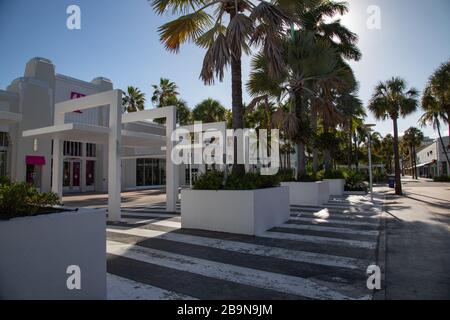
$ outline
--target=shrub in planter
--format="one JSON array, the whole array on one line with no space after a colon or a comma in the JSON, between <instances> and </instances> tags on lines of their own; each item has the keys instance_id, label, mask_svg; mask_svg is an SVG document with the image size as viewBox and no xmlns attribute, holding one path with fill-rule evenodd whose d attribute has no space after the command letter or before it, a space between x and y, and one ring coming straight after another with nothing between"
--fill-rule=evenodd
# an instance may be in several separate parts
<instances>
[{"instance_id":1,"label":"shrub in planter","mask_svg":"<svg viewBox=\"0 0 450 320\"><path fill-rule=\"evenodd\" d=\"M349 171L347 175L346 180L345 191L361 191L366 192L368 191L368 187L366 182L365 181L365 176L362 174L356 171Z\"/></svg>"},{"instance_id":2,"label":"shrub in planter","mask_svg":"<svg viewBox=\"0 0 450 320\"><path fill-rule=\"evenodd\" d=\"M321 180L319 176L316 174L312 173L310 174L305 174L301 176L298 180L296 180L294 181L301 182L316 182Z\"/></svg>"},{"instance_id":3,"label":"shrub in planter","mask_svg":"<svg viewBox=\"0 0 450 320\"><path fill-rule=\"evenodd\" d=\"M223 172L215 171L213 170L202 175L194 182L193 189L198 190L248 190L261 189L275 187L279 185L279 178L276 176L266 176L255 173L246 173L243 175L239 175L231 173L227 176L225 185L223 184L224 178Z\"/></svg>"},{"instance_id":4,"label":"shrub in planter","mask_svg":"<svg viewBox=\"0 0 450 320\"><path fill-rule=\"evenodd\" d=\"M280 182L291 182L295 181L295 173L293 169L280 169L278 173L277 172L277 176Z\"/></svg>"},{"instance_id":5,"label":"shrub in planter","mask_svg":"<svg viewBox=\"0 0 450 320\"><path fill-rule=\"evenodd\" d=\"M440 176L434 177L434 182L450 182L450 176L447 176L444 175Z\"/></svg>"},{"instance_id":6,"label":"shrub in planter","mask_svg":"<svg viewBox=\"0 0 450 320\"><path fill-rule=\"evenodd\" d=\"M0 182L0 219L8 219L16 217L35 215L43 213L49 213L58 211L52 208L53 206L60 205L60 200L57 194L51 192L47 193L40 193L32 186L23 182L10 182L9 180L2 178Z\"/></svg>"},{"instance_id":7,"label":"shrub in planter","mask_svg":"<svg viewBox=\"0 0 450 320\"><path fill-rule=\"evenodd\" d=\"M339 170L322 170L318 172L317 177L321 179L344 179L346 178L346 174L343 171Z\"/></svg>"}]
</instances>

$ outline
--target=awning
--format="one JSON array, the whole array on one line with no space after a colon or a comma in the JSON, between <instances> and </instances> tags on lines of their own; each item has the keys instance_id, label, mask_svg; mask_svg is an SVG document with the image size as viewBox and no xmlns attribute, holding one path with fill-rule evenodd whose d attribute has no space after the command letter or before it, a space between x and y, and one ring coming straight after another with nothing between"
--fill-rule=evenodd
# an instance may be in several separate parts
<instances>
[{"instance_id":1,"label":"awning","mask_svg":"<svg viewBox=\"0 0 450 320\"><path fill-rule=\"evenodd\" d=\"M45 157L43 156L33 156L30 155L26 156L26 164L29 165L35 165L42 166L46 164Z\"/></svg>"}]
</instances>

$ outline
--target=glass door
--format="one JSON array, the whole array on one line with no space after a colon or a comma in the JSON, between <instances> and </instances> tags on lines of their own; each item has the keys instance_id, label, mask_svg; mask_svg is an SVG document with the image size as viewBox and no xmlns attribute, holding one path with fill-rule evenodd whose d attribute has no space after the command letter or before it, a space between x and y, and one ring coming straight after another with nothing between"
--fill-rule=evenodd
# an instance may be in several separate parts
<instances>
[{"instance_id":1,"label":"glass door","mask_svg":"<svg viewBox=\"0 0 450 320\"><path fill-rule=\"evenodd\" d=\"M63 190L66 192L81 192L80 184L81 186L81 160L65 160L63 166Z\"/></svg>"}]
</instances>

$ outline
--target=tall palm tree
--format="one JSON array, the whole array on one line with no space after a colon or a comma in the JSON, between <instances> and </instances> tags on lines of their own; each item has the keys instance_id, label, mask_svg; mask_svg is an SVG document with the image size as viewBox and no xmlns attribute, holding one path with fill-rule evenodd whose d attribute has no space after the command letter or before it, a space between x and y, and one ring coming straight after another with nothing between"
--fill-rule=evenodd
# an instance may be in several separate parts
<instances>
[{"instance_id":1,"label":"tall palm tree","mask_svg":"<svg viewBox=\"0 0 450 320\"><path fill-rule=\"evenodd\" d=\"M395 192L397 196L402 194L400 166L398 128L398 124L397 122L399 117L405 117L417 110L418 102L418 91L413 88L407 90L405 80L395 77L385 82L381 82L376 86L372 97L369 104L369 109L377 119L384 120L389 118L393 121L394 137L394 156L395 178Z\"/></svg>"},{"instance_id":2,"label":"tall palm tree","mask_svg":"<svg viewBox=\"0 0 450 320\"><path fill-rule=\"evenodd\" d=\"M352 163L352 153L353 145L352 141L354 132L357 126L361 126L366 115L363 105L362 101L357 97L358 87L356 81L354 86L348 90L346 90L339 94L336 100L337 107L343 116L343 120L342 124L343 128L347 133L347 165L350 170Z\"/></svg>"},{"instance_id":3,"label":"tall palm tree","mask_svg":"<svg viewBox=\"0 0 450 320\"><path fill-rule=\"evenodd\" d=\"M218 101L211 98L208 98L196 105L192 111L193 119L196 121L200 121L204 123L221 122L226 120L226 108Z\"/></svg>"},{"instance_id":4,"label":"tall palm tree","mask_svg":"<svg viewBox=\"0 0 450 320\"><path fill-rule=\"evenodd\" d=\"M179 96L177 85L173 82L168 79L164 78L160 78L160 82L159 85L152 85L153 90L153 94L151 100L153 104L157 107L163 107L171 105L170 102L174 102L173 98Z\"/></svg>"},{"instance_id":5,"label":"tall palm tree","mask_svg":"<svg viewBox=\"0 0 450 320\"><path fill-rule=\"evenodd\" d=\"M128 85L126 92L123 92L122 103L124 113L125 112L133 112L140 111L144 110L144 105L146 100L145 95L145 94L140 91L137 87L129 86Z\"/></svg>"},{"instance_id":6,"label":"tall palm tree","mask_svg":"<svg viewBox=\"0 0 450 320\"><path fill-rule=\"evenodd\" d=\"M361 53L357 46L358 36L342 25L340 19L333 19L337 14L342 15L348 12L349 8L347 2L324 0L305 0L292 2L294 17L294 22L297 27L302 30L306 30L313 33L316 38L328 41L337 52L345 59L349 59L358 61L361 57ZM313 106L310 113L311 121L311 130L315 133L317 132L318 114L319 110ZM318 150L315 146L313 149L313 171L317 173L318 167ZM325 158L328 163L329 160L329 152L325 150Z\"/></svg>"},{"instance_id":7,"label":"tall palm tree","mask_svg":"<svg viewBox=\"0 0 450 320\"><path fill-rule=\"evenodd\" d=\"M415 127L411 127L405 131L403 138L405 142L409 148L410 152L409 152L411 164L412 172L412 177L416 179L418 179L417 170L417 157L416 148L421 146L419 145L421 145L424 138L423 132Z\"/></svg>"},{"instance_id":8,"label":"tall palm tree","mask_svg":"<svg viewBox=\"0 0 450 320\"><path fill-rule=\"evenodd\" d=\"M347 66L343 65L339 55L329 42L315 38L314 33L299 30L291 32L291 37L284 40L282 50L285 68L284 72L277 78L270 77L265 56L262 52L256 55L252 61L252 69L247 87L251 95L258 99L264 99L268 96L280 101L288 100L288 110L280 107L273 115L277 127L282 127L289 139L297 144L298 179L306 173L305 154L305 145L310 141L311 131L309 125L308 111L310 102L323 103L327 102L323 95L330 88L338 88L347 84L348 80L352 76L351 71ZM325 106L332 108L331 103Z\"/></svg>"},{"instance_id":9,"label":"tall palm tree","mask_svg":"<svg viewBox=\"0 0 450 320\"><path fill-rule=\"evenodd\" d=\"M178 52L182 44L188 41L192 41L206 50L200 77L207 84L212 84L217 77L221 82L224 77L225 68L231 65L232 101L232 129L242 129L244 124L243 119L242 76L241 58L243 53L249 54L251 45L261 46L268 60L270 75L275 76L283 69L280 48L281 40L284 34L284 28L289 19L279 1L261 1L256 4L249 0L223 0L203 1L181 0L149 0L154 10L159 14L167 12L181 15L176 19L164 24L159 29L160 39L168 50ZM237 145L235 145L235 164L232 169L237 173L242 173L246 170L243 164L237 165Z\"/></svg>"}]
</instances>

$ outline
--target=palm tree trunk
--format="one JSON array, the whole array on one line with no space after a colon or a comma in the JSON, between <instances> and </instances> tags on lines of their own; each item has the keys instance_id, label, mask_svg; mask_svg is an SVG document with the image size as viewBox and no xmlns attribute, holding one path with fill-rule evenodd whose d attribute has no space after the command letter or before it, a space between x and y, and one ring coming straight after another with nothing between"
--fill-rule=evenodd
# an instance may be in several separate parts
<instances>
[{"instance_id":1,"label":"palm tree trunk","mask_svg":"<svg viewBox=\"0 0 450 320\"><path fill-rule=\"evenodd\" d=\"M397 118L393 117L392 120L393 120L394 136L393 143L394 151L395 181L395 194L398 195L402 195L401 177L400 168L399 146L398 133L398 129Z\"/></svg>"},{"instance_id":2,"label":"palm tree trunk","mask_svg":"<svg viewBox=\"0 0 450 320\"><path fill-rule=\"evenodd\" d=\"M241 61L241 57L236 57L232 54L231 63L232 85L232 129L235 130L239 129L243 129L243 117L242 84ZM237 137L234 140L234 158L233 173L240 175L243 175L245 172L245 168L244 164L238 164L238 152ZM239 150L243 150L241 147Z\"/></svg>"},{"instance_id":3,"label":"palm tree trunk","mask_svg":"<svg viewBox=\"0 0 450 320\"><path fill-rule=\"evenodd\" d=\"M322 151L323 155L324 167L325 171L329 171L331 168L331 157L330 150L327 148L326 148ZM329 125L328 125L325 120L323 123L324 131L325 134L328 134L329 130Z\"/></svg>"},{"instance_id":4,"label":"palm tree trunk","mask_svg":"<svg viewBox=\"0 0 450 320\"><path fill-rule=\"evenodd\" d=\"M317 132L317 111L314 106L313 108L312 106L311 115L311 128L313 133L316 134ZM313 148L313 155L312 168L314 173L317 173L318 169L318 150L314 143Z\"/></svg>"},{"instance_id":5,"label":"palm tree trunk","mask_svg":"<svg viewBox=\"0 0 450 320\"><path fill-rule=\"evenodd\" d=\"M410 161L411 175L413 179L415 178L414 171L414 166L413 155L412 146L410 145L409 147Z\"/></svg>"},{"instance_id":6,"label":"palm tree trunk","mask_svg":"<svg viewBox=\"0 0 450 320\"><path fill-rule=\"evenodd\" d=\"M348 142L348 160L347 158L348 165L348 169L351 169L352 159L352 144L353 146L352 139L352 130L353 132L352 124L351 120L348 121L350 121L349 125Z\"/></svg>"},{"instance_id":7,"label":"palm tree trunk","mask_svg":"<svg viewBox=\"0 0 450 320\"><path fill-rule=\"evenodd\" d=\"M302 143L298 143L297 146L297 163L298 167L297 174L297 179L300 180L300 179L306 172L305 152L305 145Z\"/></svg>"}]
</instances>

